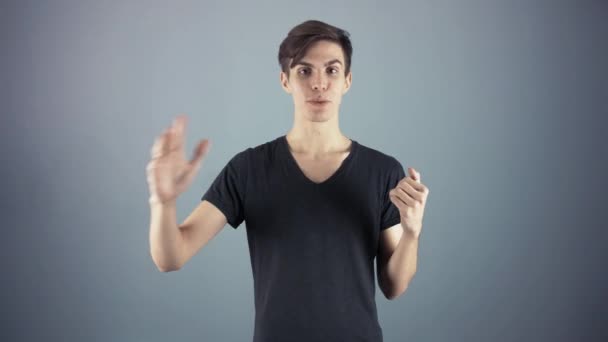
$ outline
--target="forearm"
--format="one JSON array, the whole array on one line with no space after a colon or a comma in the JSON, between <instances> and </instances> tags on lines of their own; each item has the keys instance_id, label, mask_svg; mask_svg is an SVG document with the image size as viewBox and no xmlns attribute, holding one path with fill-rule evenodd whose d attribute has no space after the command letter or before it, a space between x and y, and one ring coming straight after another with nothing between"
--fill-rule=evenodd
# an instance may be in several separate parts
<instances>
[{"instance_id":1,"label":"forearm","mask_svg":"<svg viewBox=\"0 0 608 342\"><path fill-rule=\"evenodd\" d=\"M153 261L161 271L166 272L176 270L181 266L181 259L182 233L178 228L176 214L176 206L174 202L166 204L161 204L156 202L150 201L150 208L151 212L149 240L150 238L150 250Z\"/></svg>"},{"instance_id":2,"label":"forearm","mask_svg":"<svg viewBox=\"0 0 608 342\"><path fill-rule=\"evenodd\" d=\"M401 237L399 242L395 250L388 260L386 269L386 277L390 285L391 292L394 293L393 297L396 297L403 293L407 288L409 283L416 272L417 266L417 259L419 238L404 232Z\"/></svg>"}]
</instances>

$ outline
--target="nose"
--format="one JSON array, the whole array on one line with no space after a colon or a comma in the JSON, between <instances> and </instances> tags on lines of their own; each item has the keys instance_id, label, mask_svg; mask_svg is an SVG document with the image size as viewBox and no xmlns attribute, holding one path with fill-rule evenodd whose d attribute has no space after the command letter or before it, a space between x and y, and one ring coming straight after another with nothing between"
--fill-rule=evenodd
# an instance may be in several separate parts
<instances>
[{"instance_id":1,"label":"nose","mask_svg":"<svg viewBox=\"0 0 608 342\"><path fill-rule=\"evenodd\" d=\"M323 73L320 73L316 76L311 78L312 80L312 86L313 90L317 90L322 89L324 92L327 88L328 83L327 79L324 75Z\"/></svg>"}]
</instances>

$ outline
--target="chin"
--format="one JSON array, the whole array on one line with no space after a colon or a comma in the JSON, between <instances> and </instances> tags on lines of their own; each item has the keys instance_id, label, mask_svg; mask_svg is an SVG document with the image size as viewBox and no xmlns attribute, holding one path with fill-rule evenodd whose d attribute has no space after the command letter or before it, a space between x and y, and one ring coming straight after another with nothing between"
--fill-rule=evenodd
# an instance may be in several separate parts
<instances>
[{"instance_id":1,"label":"chin","mask_svg":"<svg viewBox=\"0 0 608 342\"><path fill-rule=\"evenodd\" d=\"M329 121L332 117L331 113L323 111L319 111L321 112L309 112L307 116L308 120L314 122L324 122Z\"/></svg>"}]
</instances>

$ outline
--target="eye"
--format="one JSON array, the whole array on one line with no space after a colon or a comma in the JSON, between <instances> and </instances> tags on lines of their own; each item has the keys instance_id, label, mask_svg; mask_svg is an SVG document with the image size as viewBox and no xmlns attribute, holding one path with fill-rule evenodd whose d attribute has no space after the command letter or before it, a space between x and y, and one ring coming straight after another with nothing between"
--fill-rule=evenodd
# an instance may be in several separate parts
<instances>
[{"instance_id":1,"label":"eye","mask_svg":"<svg viewBox=\"0 0 608 342\"><path fill-rule=\"evenodd\" d=\"M308 73L308 69L307 68L303 68L298 70L298 74L303 75L307 74Z\"/></svg>"},{"instance_id":2,"label":"eye","mask_svg":"<svg viewBox=\"0 0 608 342\"><path fill-rule=\"evenodd\" d=\"M330 71L328 72L333 75L337 75L340 71L340 69L336 68L330 68L326 69Z\"/></svg>"}]
</instances>

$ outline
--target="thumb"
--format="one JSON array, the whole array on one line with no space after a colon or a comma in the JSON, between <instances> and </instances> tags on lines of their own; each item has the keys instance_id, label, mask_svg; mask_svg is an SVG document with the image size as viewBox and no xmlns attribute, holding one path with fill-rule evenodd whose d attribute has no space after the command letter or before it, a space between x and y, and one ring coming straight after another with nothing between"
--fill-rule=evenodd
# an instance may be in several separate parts
<instances>
[{"instance_id":1,"label":"thumb","mask_svg":"<svg viewBox=\"0 0 608 342\"><path fill-rule=\"evenodd\" d=\"M202 161L209 151L211 146L211 142L207 139L205 139L200 141L195 150L194 156L190 162L191 167L195 169L198 169Z\"/></svg>"},{"instance_id":2,"label":"thumb","mask_svg":"<svg viewBox=\"0 0 608 342\"><path fill-rule=\"evenodd\" d=\"M188 164L187 170L183 177L182 184L186 186L191 183L199 169L201 165L202 161L208 152L210 148L210 143L207 139L200 141L195 150L195 153L193 158Z\"/></svg>"},{"instance_id":3,"label":"thumb","mask_svg":"<svg viewBox=\"0 0 608 342\"><path fill-rule=\"evenodd\" d=\"M408 167L408 172L412 177L415 180L419 182L421 181L421 177L420 173L413 168L412 167Z\"/></svg>"}]
</instances>

